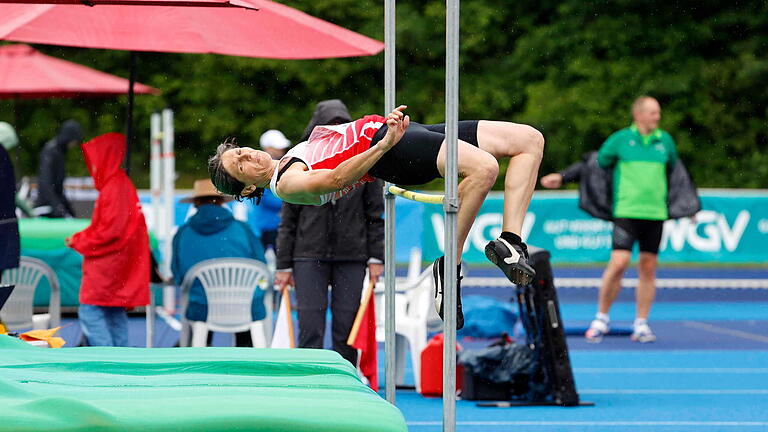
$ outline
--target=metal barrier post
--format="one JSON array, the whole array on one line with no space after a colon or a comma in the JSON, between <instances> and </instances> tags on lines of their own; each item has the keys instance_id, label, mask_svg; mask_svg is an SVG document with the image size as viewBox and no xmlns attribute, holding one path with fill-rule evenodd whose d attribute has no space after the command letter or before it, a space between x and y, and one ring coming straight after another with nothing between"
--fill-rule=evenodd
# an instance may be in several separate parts
<instances>
[{"instance_id":1,"label":"metal barrier post","mask_svg":"<svg viewBox=\"0 0 768 432\"><path fill-rule=\"evenodd\" d=\"M459 70L458 66L459 48L459 0L446 0L446 67L445 71L446 81L446 142L445 197L444 201L445 219L445 257L443 305L444 311L443 391L443 432L454 432L456 428L456 301L457 263L457 217L459 202L457 191L458 171L457 163L458 133Z\"/></svg>"}]
</instances>

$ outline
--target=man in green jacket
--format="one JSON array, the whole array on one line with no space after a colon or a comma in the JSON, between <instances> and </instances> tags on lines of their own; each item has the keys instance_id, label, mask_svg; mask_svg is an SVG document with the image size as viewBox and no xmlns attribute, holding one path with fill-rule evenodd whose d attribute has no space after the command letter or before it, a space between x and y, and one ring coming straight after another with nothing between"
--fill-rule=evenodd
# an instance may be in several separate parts
<instances>
[{"instance_id":1,"label":"man in green jacket","mask_svg":"<svg viewBox=\"0 0 768 432\"><path fill-rule=\"evenodd\" d=\"M668 189L667 170L675 165L677 154L674 141L668 133L658 128L661 110L657 100L649 96L642 96L632 104L633 125L613 133L603 144L598 153L598 163L603 168L613 170L613 207L614 225L611 257L603 276L599 295L598 312L585 335L589 342L600 342L609 329L609 311L621 288L621 280L630 262L634 243L638 241L640 250L638 267L639 281L636 291L636 318L633 325L632 340L640 342L653 342L656 338L648 324L649 311L655 296L655 279L657 260L664 222L669 217L667 203Z\"/></svg>"},{"instance_id":2,"label":"man in green jacket","mask_svg":"<svg viewBox=\"0 0 768 432\"><path fill-rule=\"evenodd\" d=\"M637 241L640 249L640 260L638 264L639 281L636 292L637 307L631 339L640 342L654 342L656 338L648 324L648 317L656 292L656 274L657 258L664 221L669 218L667 173L675 164L677 157L674 140L668 133L657 128L661 117L661 108L657 100L649 96L640 96L632 105L633 124L612 134L603 144L597 155L597 161L601 168L613 170L613 250L601 283L597 314L585 335L588 342L600 342L609 330L610 320L608 313L621 288L621 281L632 257L632 248ZM556 188L562 185L564 177L560 172L543 176L540 183L547 188Z\"/></svg>"}]
</instances>

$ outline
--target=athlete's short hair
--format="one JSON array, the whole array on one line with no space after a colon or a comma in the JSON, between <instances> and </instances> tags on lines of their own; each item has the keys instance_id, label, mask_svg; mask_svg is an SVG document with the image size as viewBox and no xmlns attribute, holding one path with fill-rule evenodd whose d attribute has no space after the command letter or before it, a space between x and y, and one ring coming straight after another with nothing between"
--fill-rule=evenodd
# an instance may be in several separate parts
<instances>
[{"instance_id":1,"label":"athlete's short hair","mask_svg":"<svg viewBox=\"0 0 768 432\"><path fill-rule=\"evenodd\" d=\"M228 138L218 146L214 155L209 158L208 163L208 169L211 180L217 190L224 194L231 195L238 201L242 201L246 199L255 199L256 205L259 205L264 192L264 188L257 188L249 194L244 196L241 193L245 187L244 183L231 176L225 169L222 162L221 157L226 151L240 147L236 142L235 138Z\"/></svg>"}]
</instances>

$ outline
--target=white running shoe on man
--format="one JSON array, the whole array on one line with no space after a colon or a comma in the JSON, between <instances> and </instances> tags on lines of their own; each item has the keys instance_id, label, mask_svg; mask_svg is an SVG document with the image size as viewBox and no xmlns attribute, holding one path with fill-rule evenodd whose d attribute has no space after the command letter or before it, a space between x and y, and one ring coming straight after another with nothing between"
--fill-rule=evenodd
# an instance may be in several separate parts
<instances>
[{"instance_id":1,"label":"white running shoe on man","mask_svg":"<svg viewBox=\"0 0 768 432\"><path fill-rule=\"evenodd\" d=\"M609 323L599 318L595 318L591 323L589 328L585 333L585 338L588 343L598 343L602 342L603 337L609 332Z\"/></svg>"},{"instance_id":2,"label":"white running shoe on man","mask_svg":"<svg viewBox=\"0 0 768 432\"><path fill-rule=\"evenodd\" d=\"M647 343L656 341L656 337L647 323L646 321L641 323L637 323L633 325L633 332L630 338L633 341L643 343Z\"/></svg>"}]
</instances>

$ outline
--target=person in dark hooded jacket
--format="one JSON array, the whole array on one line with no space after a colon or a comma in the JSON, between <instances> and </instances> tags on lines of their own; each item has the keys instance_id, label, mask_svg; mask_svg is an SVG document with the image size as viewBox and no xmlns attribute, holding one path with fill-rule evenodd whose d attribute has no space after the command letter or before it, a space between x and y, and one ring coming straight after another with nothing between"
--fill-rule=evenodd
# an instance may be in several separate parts
<instances>
[{"instance_id":1,"label":"person in dark hooded jacket","mask_svg":"<svg viewBox=\"0 0 768 432\"><path fill-rule=\"evenodd\" d=\"M196 212L186 223L180 226L173 239L171 270L176 284L180 285L189 269L201 261L217 258L249 258L265 262L264 249L260 241L247 224L234 219L232 212L222 205L230 199L219 194L209 179L194 181L194 195L182 201L195 203ZM208 310L204 289L200 281L196 281L190 289L186 317L189 321L206 321ZM257 288L254 293L251 307L252 319L256 321L264 319L266 315L263 290ZM253 346L249 330L235 335L236 345L244 347Z\"/></svg>"},{"instance_id":2,"label":"person in dark hooded jacket","mask_svg":"<svg viewBox=\"0 0 768 432\"><path fill-rule=\"evenodd\" d=\"M68 246L74 249L83 256L79 319L89 344L93 346L128 346L128 321L126 309L147 305L149 301L149 284L151 263L148 232L136 190L130 179L120 167L126 152L125 136L118 133L108 133L83 144L82 149L86 164L99 192L90 225L66 240Z\"/></svg>"},{"instance_id":3,"label":"person in dark hooded jacket","mask_svg":"<svg viewBox=\"0 0 768 432\"><path fill-rule=\"evenodd\" d=\"M62 125L56 137L45 144L40 154L38 177L38 194L35 203L35 215L52 218L74 217L75 213L64 193L63 187L65 178L65 158L67 150L82 141L83 135L80 125L75 120L67 120Z\"/></svg>"},{"instance_id":4,"label":"person in dark hooded jacket","mask_svg":"<svg viewBox=\"0 0 768 432\"><path fill-rule=\"evenodd\" d=\"M338 200L319 206L311 206L283 203L277 241L277 264L276 285L281 288L286 285L295 285L299 323L299 348L323 348L328 298L328 286L331 285L332 337L332 348L356 366L357 351L346 343L360 303L366 267L374 280L380 276L383 270L383 246L384 232L382 183L378 180L354 190ZM339 124L351 121L351 117L342 101L336 99L319 102L305 133L305 137L318 125Z\"/></svg>"},{"instance_id":5,"label":"person in dark hooded jacket","mask_svg":"<svg viewBox=\"0 0 768 432\"><path fill-rule=\"evenodd\" d=\"M12 162L7 150L17 145L18 139L13 127L8 123L0 122L0 277L4 270L18 267L20 256L20 240L17 220L15 210L16 181Z\"/></svg>"}]
</instances>

